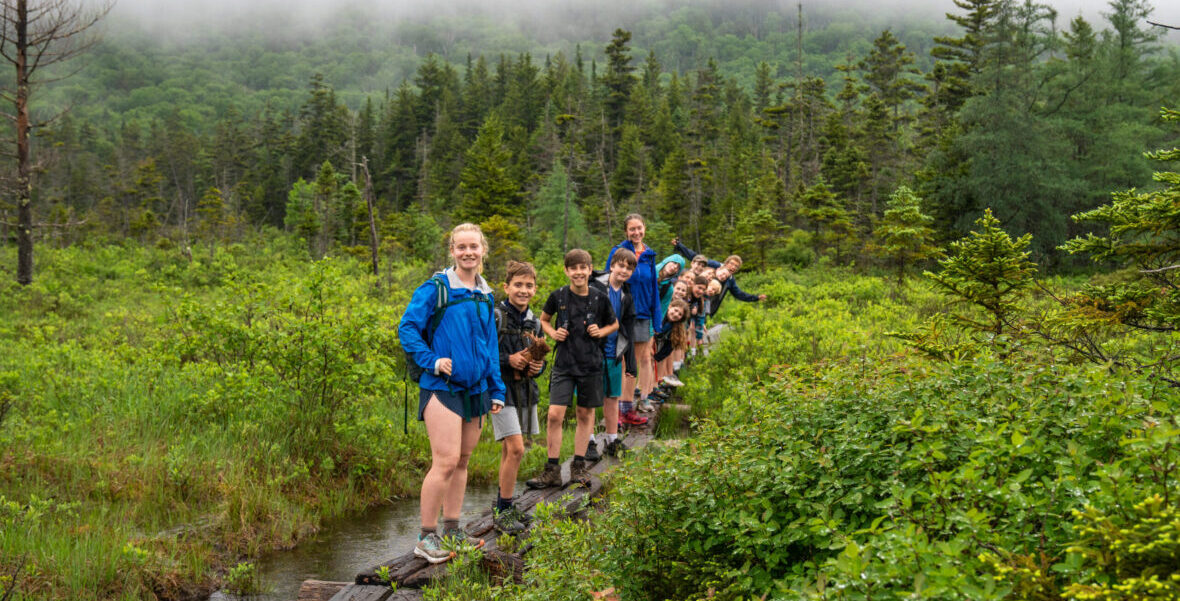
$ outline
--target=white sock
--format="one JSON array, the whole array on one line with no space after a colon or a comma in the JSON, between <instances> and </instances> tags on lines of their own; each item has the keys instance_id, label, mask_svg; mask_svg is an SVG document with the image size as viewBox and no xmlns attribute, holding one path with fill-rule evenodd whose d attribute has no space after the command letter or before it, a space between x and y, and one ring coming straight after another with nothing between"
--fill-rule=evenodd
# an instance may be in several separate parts
<instances>
[{"instance_id":1,"label":"white sock","mask_svg":"<svg viewBox=\"0 0 1180 601\"><path fill-rule=\"evenodd\" d=\"M618 437L617 432L616 434L606 433L604 436L606 440L607 444L608 444L615 441Z\"/></svg>"},{"instance_id":2,"label":"white sock","mask_svg":"<svg viewBox=\"0 0 1180 601\"><path fill-rule=\"evenodd\" d=\"M592 443L596 442L595 441L595 435L593 434L591 434L589 438L589 442Z\"/></svg>"}]
</instances>

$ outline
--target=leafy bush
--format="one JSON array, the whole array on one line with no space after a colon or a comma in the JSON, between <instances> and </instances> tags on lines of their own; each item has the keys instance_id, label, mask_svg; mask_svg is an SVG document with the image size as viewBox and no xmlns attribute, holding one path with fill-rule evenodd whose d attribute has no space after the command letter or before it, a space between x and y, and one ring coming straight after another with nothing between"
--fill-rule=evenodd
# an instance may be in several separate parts
<instances>
[{"instance_id":1,"label":"leafy bush","mask_svg":"<svg viewBox=\"0 0 1180 601\"><path fill-rule=\"evenodd\" d=\"M1119 565L1083 560L1080 548L1102 546L1075 533L1074 511L1115 511L1117 491L1138 480L1138 495L1159 494L1174 500L1180 492L1175 469L1160 473L1152 466L1174 466L1180 458L1180 430L1175 416L1180 400L1138 379L1112 379L1106 370L1019 364L983 357L969 363L883 365L864 371L858 365L789 368L762 388L744 387L683 446L649 454L614 478L610 507L595 521L605 553L599 567L626 599L748 598L768 594L781 599L901 599L913 596L944 599L1047 598L1024 592L1044 590L1059 598L1065 587L1116 573ZM1037 567L1032 585L998 571L1000 565ZM1145 531L1142 540L1171 539ZM542 562L541 569L558 570L557 564Z\"/></svg>"}]
</instances>

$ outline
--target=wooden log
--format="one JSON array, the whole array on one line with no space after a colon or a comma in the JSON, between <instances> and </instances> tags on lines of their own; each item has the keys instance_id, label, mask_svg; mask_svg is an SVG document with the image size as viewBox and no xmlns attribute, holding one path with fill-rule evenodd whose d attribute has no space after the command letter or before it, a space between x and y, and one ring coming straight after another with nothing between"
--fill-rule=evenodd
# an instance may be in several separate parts
<instances>
[{"instance_id":1,"label":"wooden log","mask_svg":"<svg viewBox=\"0 0 1180 601\"><path fill-rule=\"evenodd\" d=\"M347 582L335 582L315 580L306 580L302 584L296 601L328 601L337 593L344 588L351 584Z\"/></svg>"},{"instance_id":2,"label":"wooden log","mask_svg":"<svg viewBox=\"0 0 1180 601\"><path fill-rule=\"evenodd\" d=\"M393 590L387 586L376 586L349 584L329 600L332 601L386 601L393 595Z\"/></svg>"},{"instance_id":3,"label":"wooden log","mask_svg":"<svg viewBox=\"0 0 1180 601\"><path fill-rule=\"evenodd\" d=\"M601 495L603 484L599 475L618 465L619 460L605 457L591 467L591 483L587 486L574 486L524 491L515 502L518 508L531 513L539 502L560 503L567 514L579 513L584 507L585 499ZM431 564L409 552L359 573L354 582L359 585L384 584L376 574L381 567L389 568L391 578L399 587L420 588L445 574L447 563ZM489 510L467 524L464 528L469 536L485 539L485 558L490 551L498 551L496 544L497 533L494 529L492 512ZM630 429L624 440L631 450L640 450L654 439L654 429L661 413L657 412L650 415L647 426ZM567 482L571 459L562 465L563 477Z\"/></svg>"},{"instance_id":4,"label":"wooden log","mask_svg":"<svg viewBox=\"0 0 1180 601\"><path fill-rule=\"evenodd\" d=\"M492 584L501 585L508 583L514 583L519 584L523 582L523 574L524 564L523 559L517 555L501 551L497 549L493 549L484 553L481 562L481 566L491 577Z\"/></svg>"}]
</instances>

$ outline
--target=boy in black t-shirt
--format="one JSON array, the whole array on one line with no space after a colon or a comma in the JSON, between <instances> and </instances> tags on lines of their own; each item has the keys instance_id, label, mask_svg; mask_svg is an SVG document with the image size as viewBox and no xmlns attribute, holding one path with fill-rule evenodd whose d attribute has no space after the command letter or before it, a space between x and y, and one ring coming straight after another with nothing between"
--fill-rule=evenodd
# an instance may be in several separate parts
<instances>
[{"instance_id":1,"label":"boy in black t-shirt","mask_svg":"<svg viewBox=\"0 0 1180 601\"><path fill-rule=\"evenodd\" d=\"M563 433L562 425L567 407L577 398L574 460L571 465L571 483L589 484L589 469L584 458L593 426L596 408L603 406L603 343L606 337L617 330L618 324L606 292L588 286L593 267L590 253L576 248L565 255L564 262L569 285L551 293L542 311L541 325L547 335L557 341L555 356L550 377L550 402L547 421L548 462L542 475L525 483L532 488L556 487L562 484L559 459Z\"/></svg>"}]
</instances>

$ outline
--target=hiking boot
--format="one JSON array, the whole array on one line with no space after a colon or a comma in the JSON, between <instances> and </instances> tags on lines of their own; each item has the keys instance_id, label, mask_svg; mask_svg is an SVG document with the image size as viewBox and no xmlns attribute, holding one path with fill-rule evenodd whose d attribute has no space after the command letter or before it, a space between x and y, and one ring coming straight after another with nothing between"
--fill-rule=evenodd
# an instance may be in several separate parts
<instances>
[{"instance_id":1,"label":"hiking boot","mask_svg":"<svg viewBox=\"0 0 1180 601\"><path fill-rule=\"evenodd\" d=\"M586 486L590 484L589 464L585 461L574 460L571 464L570 473L570 483Z\"/></svg>"},{"instance_id":2,"label":"hiking boot","mask_svg":"<svg viewBox=\"0 0 1180 601\"><path fill-rule=\"evenodd\" d=\"M637 404L636 411L643 413L649 413L655 411L655 407L649 399L643 399Z\"/></svg>"},{"instance_id":3,"label":"hiking boot","mask_svg":"<svg viewBox=\"0 0 1180 601\"><path fill-rule=\"evenodd\" d=\"M525 531L528 527L530 521L529 517L514 506L510 506L509 508L503 511L493 510L493 523L496 530L504 534L515 535Z\"/></svg>"},{"instance_id":4,"label":"hiking boot","mask_svg":"<svg viewBox=\"0 0 1180 601\"><path fill-rule=\"evenodd\" d=\"M526 486L533 489L538 489L562 486L562 482L561 469L559 464L551 464L547 463L543 472L540 476L526 481Z\"/></svg>"},{"instance_id":5,"label":"hiking boot","mask_svg":"<svg viewBox=\"0 0 1180 601\"><path fill-rule=\"evenodd\" d=\"M448 545L455 551L468 551L481 548L485 545L484 539L477 539L473 537L469 537L462 528L445 529L443 536L444 547Z\"/></svg>"},{"instance_id":6,"label":"hiking boot","mask_svg":"<svg viewBox=\"0 0 1180 601\"><path fill-rule=\"evenodd\" d=\"M623 413L619 417L620 423L631 426L641 426L646 425L648 421L647 417L640 416L635 410ZM607 450L609 454L609 444Z\"/></svg>"},{"instance_id":7,"label":"hiking boot","mask_svg":"<svg viewBox=\"0 0 1180 601\"><path fill-rule=\"evenodd\" d=\"M670 385L677 388L685 385L679 378L674 375L668 375L665 379Z\"/></svg>"},{"instance_id":8,"label":"hiking boot","mask_svg":"<svg viewBox=\"0 0 1180 601\"><path fill-rule=\"evenodd\" d=\"M613 457L622 457L629 449L620 438L615 440L608 442L604 449L606 454ZM646 424L646 418L640 418L643 419Z\"/></svg>"},{"instance_id":9,"label":"hiking boot","mask_svg":"<svg viewBox=\"0 0 1180 601\"><path fill-rule=\"evenodd\" d=\"M596 462L602 458L597 448L596 440L590 440L588 444L584 457L587 462Z\"/></svg>"},{"instance_id":10,"label":"hiking boot","mask_svg":"<svg viewBox=\"0 0 1180 601\"><path fill-rule=\"evenodd\" d=\"M432 564L442 563L449 560L454 556L453 552L444 548L442 538L436 533L431 532L425 536L420 536L418 542L413 551L414 555L422 558Z\"/></svg>"}]
</instances>

